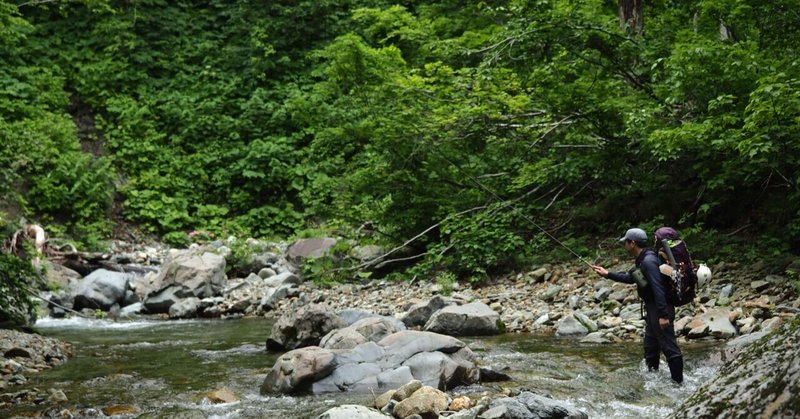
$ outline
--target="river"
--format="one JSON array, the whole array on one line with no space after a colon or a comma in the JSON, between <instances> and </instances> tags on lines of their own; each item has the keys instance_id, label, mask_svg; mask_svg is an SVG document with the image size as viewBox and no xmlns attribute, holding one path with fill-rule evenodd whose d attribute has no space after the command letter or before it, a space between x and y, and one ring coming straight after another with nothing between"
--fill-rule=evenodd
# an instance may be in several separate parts
<instances>
[{"instance_id":1,"label":"river","mask_svg":"<svg viewBox=\"0 0 800 419\"><path fill-rule=\"evenodd\" d=\"M76 355L62 366L31 376L24 387L62 390L69 400L58 407L51 404L18 406L9 415L30 416L42 411L49 415L64 409L90 416L94 409L135 411L118 417L145 418L304 418L313 417L336 405L348 403L369 404L373 397L369 394L333 394L292 397L267 397L259 394L260 385L278 355L266 353L264 343L273 322L263 319L208 320L138 320L126 321L44 318L35 325L44 335L70 342ZM462 338L478 356L481 365L501 369L513 377L515 381L452 389L456 393L479 397L482 393L503 387L533 390L566 401L595 418L663 418L717 371L714 342L682 344L687 364L685 384L679 387L671 384L665 364L657 373L645 372L639 343L597 345L580 343L578 339L526 334L507 334L493 337ZM205 397L211 390L227 388L241 400L232 403L213 404Z\"/></svg>"}]
</instances>

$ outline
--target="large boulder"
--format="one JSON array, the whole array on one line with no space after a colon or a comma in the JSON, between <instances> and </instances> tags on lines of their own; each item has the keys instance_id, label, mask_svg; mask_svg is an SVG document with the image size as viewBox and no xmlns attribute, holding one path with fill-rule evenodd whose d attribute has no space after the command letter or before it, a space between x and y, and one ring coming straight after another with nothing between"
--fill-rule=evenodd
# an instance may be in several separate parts
<instances>
[{"instance_id":1,"label":"large boulder","mask_svg":"<svg viewBox=\"0 0 800 419\"><path fill-rule=\"evenodd\" d=\"M286 258L293 263L298 264L305 259L313 259L323 257L331 254L331 249L337 242L337 240L333 238L307 238L305 239L300 239L291 244L287 251Z\"/></svg>"},{"instance_id":2,"label":"large boulder","mask_svg":"<svg viewBox=\"0 0 800 419\"><path fill-rule=\"evenodd\" d=\"M323 337L333 330L346 327L345 323L329 306L322 304L308 304L295 310L285 312L273 326L269 337L266 343L267 349L275 351L289 349L293 349L305 346L317 346Z\"/></svg>"},{"instance_id":3,"label":"large boulder","mask_svg":"<svg viewBox=\"0 0 800 419\"><path fill-rule=\"evenodd\" d=\"M561 336L581 336L585 335L590 332L587 327L582 323L578 319L574 314L566 315L559 323L556 331L556 335Z\"/></svg>"},{"instance_id":4,"label":"large boulder","mask_svg":"<svg viewBox=\"0 0 800 419\"><path fill-rule=\"evenodd\" d=\"M670 418L795 418L800 407L800 402L797 396L800 392L800 353L797 349L800 344L800 324L795 322L784 326L776 332L765 336L736 353L730 362L724 364L716 376L704 384L671 414Z\"/></svg>"},{"instance_id":5,"label":"large boulder","mask_svg":"<svg viewBox=\"0 0 800 419\"><path fill-rule=\"evenodd\" d=\"M737 330L730 320L730 311L727 309L712 309L693 320L685 326L689 329L687 336L690 338L701 338L709 335L721 339L727 339L736 336Z\"/></svg>"},{"instance_id":6,"label":"large boulder","mask_svg":"<svg viewBox=\"0 0 800 419\"><path fill-rule=\"evenodd\" d=\"M84 308L95 309L99 309L107 311L114 305L123 305L131 274L119 272L109 271L102 268L91 273L79 281L73 291L73 310L80 310Z\"/></svg>"},{"instance_id":7,"label":"large boulder","mask_svg":"<svg viewBox=\"0 0 800 419\"><path fill-rule=\"evenodd\" d=\"M307 391L315 380L329 375L336 366L334 351L312 346L292 350L280 356L268 374L263 383L260 390L262 394L285 393L295 393Z\"/></svg>"},{"instance_id":8,"label":"large boulder","mask_svg":"<svg viewBox=\"0 0 800 419\"><path fill-rule=\"evenodd\" d=\"M421 327L426 324L434 313L447 306L453 305L457 304L455 300L451 298L436 295L426 302L418 303L411 306L403 317L402 322L408 327L420 326Z\"/></svg>"},{"instance_id":9,"label":"large boulder","mask_svg":"<svg viewBox=\"0 0 800 419\"><path fill-rule=\"evenodd\" d=\"M400 322L402 329L399 330L396 323L383 317L368 317L357 321L351 325L344 328L332 331L322 338L319 346L331 349L351 349L360 344L368 341L377 342L387 336L405 328Z\"/></svg>"},{"instance_id":10,"label":"large boulder","mask_svg":"<svg viewBox=\"0 0 800 419\"><path fill-rule=\"evenodd\" d=\"M400 330L405 330L406 328L404 322L392 316L386 316L377 314L369 311L353 309L346 309L337 313L349 326L362 319L373 317L379 317L394 324L395 329Z\"/></svg>"},{"instance_id":11,"label":"large boulder","mask_svg":"<svg viewBox=\"0 0 800 419\"><path fill-rule=\"evenodd\" d=\"M492 335L502 333L504 327L498 314L484 303L478 301L459 306L449 306L445 307L433 314L424 327L424 330L439 333L455 336L463 336Z\"/></svg>"},{"instance_id":12,"label":"large boulder","mask_svg":"<svg viewBox=\"0 0 800 419\"><path fill-rule=\"evenodd\" d=\"M183 298L194 297L201 299L221 295L227 279L225 272L225 258L217 254L196 249L181 250L171 249L169 257L155 279L151 290L143 302L147 311L153 313L166 313L171 305Z\"/></svg>"},{"instance_id":13,"label":"large boulder","mask_svg":"<svg viewBox=\"0 0 800 419\"><path fill-rule=\"evenodd\" d=\"M45 273L48 284L54 284L63 289L71 289L80 281L81 275L77 272L61 264L52 262L48 260L45 260L41 262L45 268Z\"/></svg>"},{"instance_id":14,"label":"large boulder","mask_svg":"<svg viewBox=\"0 0 800 419\"><path fill-rule=\"evenodd\" d=\"M367 392L394 389L412 380L417 379L436 388L444 389L479 382L480 370L475 364L475 356L464 343L452 337L435 333L405 330L387 336L378 342L366 341L350 349L331 349L312 347L301 353L296 350L282 357L273 367L261 388L262 394L310 392L314 394L345 391ZM295 365L305 363L304 359L314 359L318 351L326 368L311 373ZM334 360L328 360L328 354L333 354Z\"/></svg>"}]
</instances>

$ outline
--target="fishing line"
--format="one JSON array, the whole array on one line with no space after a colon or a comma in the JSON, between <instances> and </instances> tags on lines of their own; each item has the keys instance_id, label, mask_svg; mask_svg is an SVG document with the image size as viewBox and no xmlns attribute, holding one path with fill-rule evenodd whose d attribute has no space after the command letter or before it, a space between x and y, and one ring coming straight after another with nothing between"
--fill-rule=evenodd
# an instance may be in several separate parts
<instances>
[{"instance_id":1,"label":"fishing line","mask_svg":"<svg viewBox=\"0 0 800 419\"><path fill-rule=\"evenodd\" d=\"M433 152L441 158L449 163L481 189L488 193L496 201L506 205L516 210L519 210L509 201L505 201L494 192L484 185L473 176L461 169L461 167L442 154L432 147ZM592 268L594 266L587 261L580 255L565 244L552 234L542 227L531 218L520 211L518 211L520 216L537 228L549 238L565 249L574 256L581 262Z\"/></svg>"}]
</instances>

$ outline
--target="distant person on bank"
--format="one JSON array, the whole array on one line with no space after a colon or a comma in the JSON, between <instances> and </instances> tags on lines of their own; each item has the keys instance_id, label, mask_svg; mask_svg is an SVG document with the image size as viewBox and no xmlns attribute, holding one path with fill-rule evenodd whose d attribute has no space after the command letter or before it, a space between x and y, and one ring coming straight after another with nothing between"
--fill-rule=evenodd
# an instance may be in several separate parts
<instances>
[{"instance_id":1,"label":"distant person on bank","mask_svg":"<svg viewBox=\"0 0 800 419\"><path fill-rule=\"evenodd\" d=\"M681 351L677 343L673 323L675 316L675 309L667 297L667 292L659 270L660 260L654 251L647 246L648 241L646 232L638 228L630 228L620 240L630 255L635 258L635 267L627 272L610 272L601 266L591 266L599 276L623 283L637 284L637 292L644 302L646 313L646 324L643 344L645 362L650 371L658 371L660 359L660 351L664 353L669 367L672 379L679 384L683 382L683 360Z\"/></svg>"}]
</instances>

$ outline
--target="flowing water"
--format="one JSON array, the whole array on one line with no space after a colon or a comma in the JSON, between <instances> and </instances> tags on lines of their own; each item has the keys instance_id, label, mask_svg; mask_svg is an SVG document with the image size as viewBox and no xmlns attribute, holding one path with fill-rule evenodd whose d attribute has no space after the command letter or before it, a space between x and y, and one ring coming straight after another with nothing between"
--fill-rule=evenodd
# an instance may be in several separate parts
<instances>
[{"instance_id":1,"label":"flowing water","mask_svg":"<svg viewBox=\"0 0 800 419\"><path fill-rule=\"evenodd\" d=\"M264 344L272 322L262 319L167 321L151 320L121 321L74 319L41 319L36 326L44 335L71 342L75 355L66 364L30 377L26 387L62 390L69 400L65 403L19 406L7 414L0 412L0 416L32 416L40 412L51 413L66 409L87 416L96 410L131 412L121 417L150 418L304 418L313 417L336 405L351 403L368 405L373 398L372 394L329 394L316 396L272 397L259 395L259 386L278 356L266 353ZM718 367L711 356L716 350L713 344L682 345L687 362L686 381L682 387L671 385L665 364L658 373L645 372L639 343L601 345L583 344L575 339L525 334L509 334L495 337L463 339L478 356L481 365L499 369L513 377L513 382L486 384L496 390L500 387L527 389L564 400L595 418L663 418L713 374ZM205 397L210 391L227 388L240 399L234 403L213 404ZM452 390L477 397L490 389L478 385Z\"/></svg>"}]
</instances>

